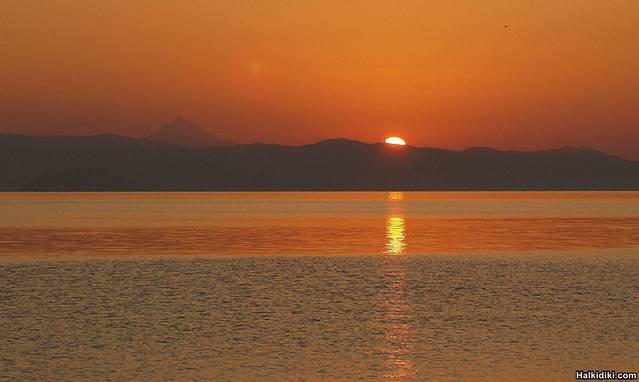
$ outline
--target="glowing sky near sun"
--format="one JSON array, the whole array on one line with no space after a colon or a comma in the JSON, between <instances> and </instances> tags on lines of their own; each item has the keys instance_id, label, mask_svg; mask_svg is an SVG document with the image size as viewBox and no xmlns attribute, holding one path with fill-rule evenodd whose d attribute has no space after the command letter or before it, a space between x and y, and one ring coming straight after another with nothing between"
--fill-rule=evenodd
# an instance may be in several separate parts
<instances>
[{"instance_id":1,"label":"glowing sky near sun","mask_svg":"<svg viewBox=\"0 0 639 382\"><path fill-rule=\"evenodd\" d=\"M40 134L89 134L106 132L137 136L146 135L162 123L183 115L222 136L240 142L262 141L301 144L337 136L379 143L389 135L409 137L411 145L459 148L478 145L520 149L583 145L639 159L639 73L639 2L630 0L586 1L463 1L317 0L177 1L163 0L115 1L46 1L25 0L0 2L0 131Z\"/></svg>"}]
</instances>

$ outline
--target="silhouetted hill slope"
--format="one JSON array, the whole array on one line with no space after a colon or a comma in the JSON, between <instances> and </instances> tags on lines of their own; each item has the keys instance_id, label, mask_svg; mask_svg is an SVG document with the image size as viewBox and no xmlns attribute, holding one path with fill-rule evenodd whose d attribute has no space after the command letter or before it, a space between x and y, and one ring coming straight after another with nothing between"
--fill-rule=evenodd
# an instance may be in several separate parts
<instances>
[{"instance_id":1,"label":"silhouetted hill slope","mask_svg":"<svg viewBox=\"0 0 639 382\"><path fill-rule=\"evenodd\" d=\"M134 182L117 175L107 170L87 167L78 167L60 171L55 173L46 173L39 176L24 186L21 190L28 191L36 191L40 190L55 191L89 191L93 190L114 191L133 190L137 188Z\"/></svg>"},{"instance_id":2,"label":"silhouetted hill slope","mask_svg":"<svg viewBox=\"0 0 639 382\"><path fill-rule=\"evenodd\" d=\"M569 147L535 152L503 151L486 148L472 148L462 151L409 147L389 147L383 144L369 144L343 139L328 140L315 144L295 147L271 144L262 144L191 148L111 135L84 137L37 137L13 135L0 135L0 190L639 190L639 162L629 161L590 149Z\"/></svg>"},{"instance_id":3,"label":"silhouetted hill slope","mask_svg":"<svg viewBox=\"0 0 639 382\"><path fill-rule=\"evenodd\" d=\"M174 122L163 124L158 130L147 138L153 142L174 144L189 147L204 147L226 145L231 145L233 142L220 138L194 123L178 117Z\"/></svg>"}]
</instances>

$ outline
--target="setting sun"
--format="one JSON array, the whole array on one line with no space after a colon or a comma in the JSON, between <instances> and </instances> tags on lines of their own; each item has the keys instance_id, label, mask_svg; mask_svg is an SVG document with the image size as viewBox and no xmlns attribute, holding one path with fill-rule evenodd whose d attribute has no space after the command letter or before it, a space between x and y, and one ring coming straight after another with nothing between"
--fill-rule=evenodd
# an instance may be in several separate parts
<instances>
[{"instance_id":1,"label":"setting sun","mask_svg":"<svg viewBox=\"0 0 639 382\"><path fill-rule=\"evenodd\" d=\"M407 144L406 143L404 139L398 137L394 137L388 137L385 141L385 143L393 145L399 145L403 146Z\"/></svg>"}]
</instances>

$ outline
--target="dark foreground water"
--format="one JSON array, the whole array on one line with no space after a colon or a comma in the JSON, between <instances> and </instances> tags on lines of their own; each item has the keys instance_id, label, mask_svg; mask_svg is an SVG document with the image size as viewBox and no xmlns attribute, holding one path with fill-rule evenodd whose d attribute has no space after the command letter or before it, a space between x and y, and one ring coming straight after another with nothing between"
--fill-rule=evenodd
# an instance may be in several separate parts
<instances>
[{"instance_id":1,"label":"dark foreground water","mask_svg":"<svg viewBox=\"0 0 639 382\"><path fill-rule=\"evenodd\" d=\"M545 380L571 380L575 369L596 368L626 370L639 367L639 263L634 260L517 260L379 256L375 257L346 257L262 258L138 261L105 261L11 264L0 269L2 374L13 380L302 380L527 380L526 375Z\"/></svg>"},{"instance_id":2,"label":"dark foreground water","mask_svg":"<svg viewBox=\"0 0 639 382\"><path fill-rule=\"evenodd\" d=\"M363 194L352 201L332 194L268 198L258 194L242 198L227 195L142 198L138 196L81 195L5 195L0 211L16 219L0 222L0 381L110 381L135 380L290 381L565 381L574 380L575 369L639 370L639 257L636 194L489 195Z\"/></svg>"}]
</instances>

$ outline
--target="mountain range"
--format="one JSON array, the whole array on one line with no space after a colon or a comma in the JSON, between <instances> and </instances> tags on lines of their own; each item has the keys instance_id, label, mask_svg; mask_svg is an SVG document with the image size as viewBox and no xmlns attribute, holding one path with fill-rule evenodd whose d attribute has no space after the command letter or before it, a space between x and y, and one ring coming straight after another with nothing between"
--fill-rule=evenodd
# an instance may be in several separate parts
<instances>
[{"instance_id":1,"label":"mountain range","mask_svg":"<svg viewBox=\"0 0 639 382\"><path fill-rule=\"evenodd\" d=\"M505 151L479 147L458 151L407 146L395 147L382 144L371 144L345 139L333 139L302 146L289 146L274 144L252 144L194 147L159 142L150 138L132 138L114 135L42 137L0 134L0 191L96 191L119 190L348 190L639 190L639 162L631 161L586 148L569 147L531 152Z\"/></svg>"}]
</instances>

